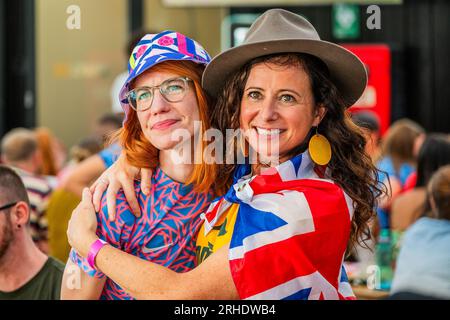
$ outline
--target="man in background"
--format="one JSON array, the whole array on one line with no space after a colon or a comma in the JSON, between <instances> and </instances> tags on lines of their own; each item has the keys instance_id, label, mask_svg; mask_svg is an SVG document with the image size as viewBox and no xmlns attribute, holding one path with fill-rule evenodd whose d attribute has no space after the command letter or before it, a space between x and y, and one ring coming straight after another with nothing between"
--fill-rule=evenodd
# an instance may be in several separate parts
<instances>
[{"instance_id":1,"label":"man in background","mask_svg":"<svg viewBox=\"0 0 450 320\"><path fill-rule=\"evenodd\" d=\"M33 242L27 227L29 223L31 212L27 192L21 179L15 171L5 165L0 165L0 300L21 300L25 299L52 300L60 298L60 289L64 267L62 263L42 253Z\"/></svg>"},{"instance_id":2,"label":"man in background","mask_svg":"<svg viewBox=\"0 0 450 320\"><path fill-rule=\"evenodd\" d=\"M38 175L42 162L42 158L38 148L37 138L33 131L23 128L16 128L7 133L3 138L1 142L1 155L3 163L14 169L22 179L28 194L30 201L30 231L33 240L44 253L48 253L48 242L46 212L48 202L52 189L48 181L42 176Z\"/></svg>"}]
</instances>

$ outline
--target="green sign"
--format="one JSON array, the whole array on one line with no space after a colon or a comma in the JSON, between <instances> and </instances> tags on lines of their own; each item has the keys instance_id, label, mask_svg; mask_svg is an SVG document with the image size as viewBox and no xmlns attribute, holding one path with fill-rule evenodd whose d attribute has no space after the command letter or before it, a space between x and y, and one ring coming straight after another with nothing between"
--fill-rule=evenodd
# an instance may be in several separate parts
<instances>
[{"instance_id":1,"label":"green sign","mask_svg":"<svg viewBox=\"0 0 450 320\"><path fill-rule=\"evenodd\" d=\"M226 17L223 19L221 27L221 43L222 51L238 45L242 43L249 28L252 23L258 18L259 14L234 14Z\"/></svg>"},{"instance_id":2,"label":"green sign","mask_svg":"<svg viewBox=\"0 0 450 320\"><path fill-rule=\"evenodd\" d=\"M334 4L332 10L332 30L333 36L337 39L354 39L359 37L360 33L360 17L359 6L354 4Z\"/></svg>"}]
</instances>

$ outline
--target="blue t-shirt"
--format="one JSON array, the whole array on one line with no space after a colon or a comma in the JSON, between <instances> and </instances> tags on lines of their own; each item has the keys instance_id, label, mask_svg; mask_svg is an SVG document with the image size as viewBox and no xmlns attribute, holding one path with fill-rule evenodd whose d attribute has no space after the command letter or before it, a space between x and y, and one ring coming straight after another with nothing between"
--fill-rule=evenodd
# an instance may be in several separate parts
<instances>
[{"instance_id":1,"label":"blue t-shirt","mask_svg":"<svg viewBox=\"0 0 450 320\"><path fill-rule=\"evenodd\" d=\"M409 292L446 299L450 299L450 221L446 220L441 220L424 217L418 220L405 232L397 262L392 286L391 293L402 292Z\"/></svg>"},{"instance_id":2,"label":"blue t-shirt","mask_svg":"<svg viewBox=\"0 0 450 320\"><path fill-rule=\"evenodd\" d=\"M378 162L377 166L379 170L384 171L380 173L379 180L382 183L391 177L397 178L400 182L401 186L403 186L408 178L415 170L413 166L407 163L402 163L398 172L395 170L394 165L390 157L384 157ZM381 229L390 229L390 224L389 211L385 210L381 208L377 208L377 212L379 223ZM388 175L387 176L383 173L384 172Z\"/></svg>"},{"instance_id":3,"label":"blue t-shirt","mask_svg":"<svg viewBox=\"0 0 450 320\"><path fill-rule=\"evenodd\" d=\"M120 145L116 143L115 143L98 153L99 157L100 156L104 163L107 168L109 168L117 159L120 155L122 149Z\"/></svg>"}]
</instances>

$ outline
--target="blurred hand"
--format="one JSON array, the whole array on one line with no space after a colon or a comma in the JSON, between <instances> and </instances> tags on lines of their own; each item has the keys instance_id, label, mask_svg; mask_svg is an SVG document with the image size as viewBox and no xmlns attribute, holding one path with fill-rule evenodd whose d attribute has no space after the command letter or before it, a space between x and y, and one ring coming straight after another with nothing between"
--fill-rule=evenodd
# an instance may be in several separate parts
<instances>
[{"instance_id":1,"label":"blurred hand","mask_svg":"<svg viewBox=\"0 0 450 320\"><path fill-rule=\"evenodd\" d=\"M101 205L101 199L105 190L107 190L106 197L107 201L108 217L111 221L115 220L116 208L116 196L118 191L122 188L135 217L141 217L140 207L136 197L134 186L134 179L141 177L141 189L145 195L149 195L150 191L152 171L151 169L142 169L132 166L126 161L126 157L124 153L122 153L117 160L112 166L102 173L98 179L94 182L90 188L90 190L93 195L93 204L96 212L100 211Z\"/></svg>"},{"instance_id":2,"label":"blurred hand","mask_svg":"<svg viewBox=\"0 0 450 320\"><path fill-rule=\"evenodd\" d=\"M92 201L92 196L88 188L83 188L82 199L78 206L74 210L68 225L67 235L69 243L82 257L86 258L91 246L98 238L96 235L97 221L96 213Z\"/></svg>"}]
</instances>

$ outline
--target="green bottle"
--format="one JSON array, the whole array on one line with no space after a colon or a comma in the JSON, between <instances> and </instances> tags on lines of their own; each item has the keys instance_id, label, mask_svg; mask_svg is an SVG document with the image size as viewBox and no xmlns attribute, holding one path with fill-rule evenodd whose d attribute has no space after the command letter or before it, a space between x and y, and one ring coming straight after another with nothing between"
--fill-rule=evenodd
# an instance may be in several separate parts
<instances>
[{"instance_id":1,"label":"green bottle","mask_svg":"<svg viewBox=\"0 0 450 320\"><path fill-rule=\"evenodd\" d=\"M390 290L392 280L393 276L393 271L392 267L393 259L392 253L393 253L390 233L390 229L382 229L379 236L378 242L376 246L376 262L379 268L380 272L380 290Z\"/></svg>"}]
</instances>

